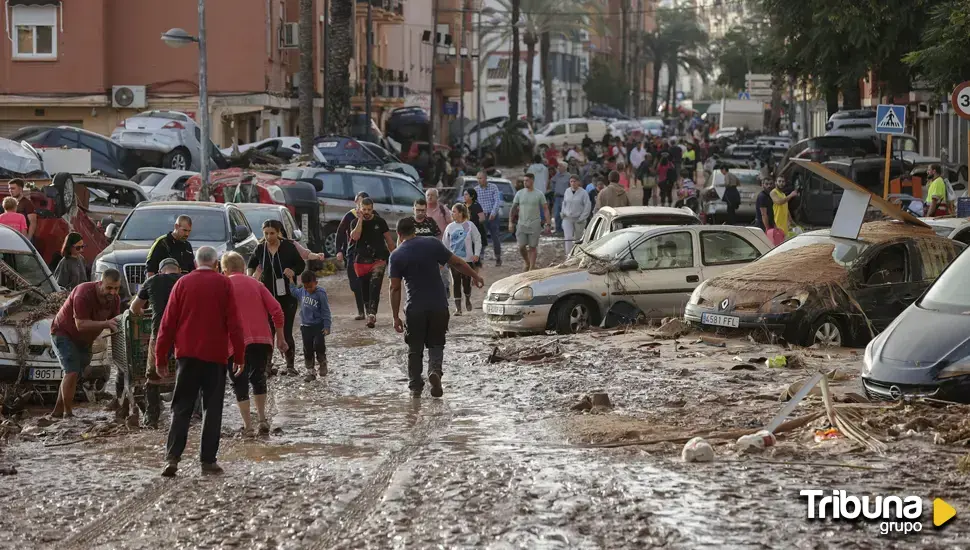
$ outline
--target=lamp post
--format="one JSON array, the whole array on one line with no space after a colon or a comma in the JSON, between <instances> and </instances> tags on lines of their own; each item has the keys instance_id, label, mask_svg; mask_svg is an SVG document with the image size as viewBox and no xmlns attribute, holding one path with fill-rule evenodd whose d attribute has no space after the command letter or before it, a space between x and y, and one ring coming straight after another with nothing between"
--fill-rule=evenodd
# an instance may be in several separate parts
<instances>
[{"instance_id":1,"label":"lamp post","mask_svg":"<svg viewBox=\"0 0 970 550\"><path fill-rule=\"evenodd\" d=\"M198 44L199 56L199 101L200 141L200 175L202 183L198 197L199 200L209 200L209 147L210 139L207 85L206 45L205 30L205 0L198 0L198 27L199 33L197 37L180 28L173 28L161 35L161 40L170 47L179 48L187 46L193 43Z\"/></svg>"}]
</instances>

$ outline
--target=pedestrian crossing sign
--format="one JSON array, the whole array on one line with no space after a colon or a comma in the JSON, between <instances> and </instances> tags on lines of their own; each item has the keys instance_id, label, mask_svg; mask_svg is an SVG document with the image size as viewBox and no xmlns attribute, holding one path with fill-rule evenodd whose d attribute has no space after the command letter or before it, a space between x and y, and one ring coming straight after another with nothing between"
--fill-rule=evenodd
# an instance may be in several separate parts
<instances>
[{"instance_id":1,"label":"pedestrian crossing sign","mask_svg":"<svg viewBox=\"0 0 970 550\"><path fill-rule=\"evenodd\" d=\"M877 108L876 115L876 122L875 132L885 134L903 134L905 131L905 123L906 111L905 106L880 104Z\"/></svg>"}]
</instances>

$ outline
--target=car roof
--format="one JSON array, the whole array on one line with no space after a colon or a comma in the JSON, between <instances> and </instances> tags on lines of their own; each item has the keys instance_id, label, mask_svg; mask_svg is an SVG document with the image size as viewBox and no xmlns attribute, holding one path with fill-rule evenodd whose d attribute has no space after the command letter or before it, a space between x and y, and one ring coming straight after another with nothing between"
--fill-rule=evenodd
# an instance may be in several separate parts
<instances>
[{"instance_id":1,"label":"car roof","mask_svg":"<svg viewBox=\"0 0 970 550\"><path fill-rule=\"evenodd\" d=\"M608 213L612 213L615 217L620 216L629 216L649 214L664 215L682 215L686 217L697 217L689 214L684 210L680 208L657 206L643 206L611 207L607 206L601 208L600 211L604 211Z\"/></svg>"},{"instance_id":2,"label":"car roof","mask_svg":"<svg viewBox=\"0 0 970 550\"><path fill-rule=\"evenodd\" d=\"M277 204L255 203L234 203L239 209L243 211L247 211L268 210L278 211L282 209L286 209L286 206Z\"/></svg>"},{"instance_id":3,"label":"car roof","mask_svg":"<svg viewBox=\"0 0 970 550\"><path fill-rule=\"evenodd\" d=\"M137 169L136 173L149 172L153 172L164 173L170 175L174 174L183 175L198 175L199 172L155 167L142 167Z\"/></svg>"},{"instance_id":4,"label":"car roof","mask_svg":"<svg viewBox=\"0 0 970 550\"><path fill-rule=\"evenodd\" d=\"M17 130L18 132L26 130L54 129L69 130L84 134L88 136L97 138L117 144L117 143L109 137L97 133L92 131L77 127L68 125L31 125L22 127Z\"/></svg>"},{"instance_id":5,"label":"car roof","mask_svg":"<svg viewBox=\"0 0 970 550\"><path fill-rule=\"evenodd\" d=\"M845 239L872 244L907 238L939 238L931 228L895 221L875 221L862 224L858 239ZM831 237L830 233L831 229L818 229L801 234L807 236L823 236L835 239L840 237Z\"/></svg>"},{"instance_id":6,"label":"car roof","mask_svg":"<svg viewBox=\"0 0 970 550\"><path fill-rule=\"evenodd\" d=\"M936 225L946 227L953 229L959 228L968 223L970 223L970 219L966 218L925 218L918 218L923 222L932 226Z\"/></svg>"},{"instance_id":7,"label":"car roof","mask_svg":"<svg viewBox=\"0 0 970 550\"><path fill-rule=\"evenodd\" d=\"M78 175L73 177L74 183L104 183L130 189L136 189L141 190L141 186L129 180L93 175Z\"/></svg>"},{"instance_id":8,"label":"car roof","mask_svg":"<svg viewBox=\"0 0 970 550\"><path fill-rule=\"evenodd\" d=\"M180 208L190 210L225 210L233 203L202 202L196 201L159 201L157 202L144 202L137 205L135 209L151 209L174 208Z\"/></svg>"},{"instance_id":9,"label":"car roof","mask_svg":"<svg viewBox=\"0 0 970 550\"><path fill-rule=\"evenodd\" d=\"M0 224L0 250L14 252L33 253L33 250L22 234L16 230L7 226Z\"/></svg>"}]
</instances>

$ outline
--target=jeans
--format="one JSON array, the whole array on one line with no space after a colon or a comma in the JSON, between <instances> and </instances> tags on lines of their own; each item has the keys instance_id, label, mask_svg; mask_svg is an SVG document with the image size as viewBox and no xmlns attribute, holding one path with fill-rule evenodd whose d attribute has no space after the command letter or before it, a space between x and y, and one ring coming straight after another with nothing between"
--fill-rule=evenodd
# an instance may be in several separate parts
<instances>
[{"instance_id":1,"label":"jeans","mask_svg":"<svg viewBox=\"0 0 970 550\"><path fill-rule=\"evenodd\" d=\"M576 241L582 239L586 226L586 220L573 220L568 218L563 220L563 229L565 244L565 252L568 257Z\"/></svg>"},{"instance_id":2,"label":"jeans","mask_svg":"<svg viewBox=\"0 0 970 550\"><path fill-rule=\"evenodd\" d=\"M281 307L284 315L284 326L283 328L284 338L289 348L284 355L286 361L287 369L292 369L294 364L295 350L295 341L293 335L294 323L295 317L299 304L296 298L290 295L277 297L277 300ZM276 330L274 326L272 331L274 338L276 334Z\"/></svg>"},{"instance_id":3,"label":"jeans","mask_svg":"<svg viewBox=\"0 0 970 550\"><path fill-rule=\"evenodd\" d=\"M357 308L358 314L363 315L364 313L364 303L362 295L360 281L354 269L354 260L353 256L346 256L346 265L349 283L350 288L354 295Z\"/></svg>"},{"instance_id":4,"label":"jeans","mask_svg":"<svg viewBox=\"0 0 970 550\"><path fill-rule=\"evenodd\" d=\"M562 231L563 225L563 221L561 215L562 206L564 198L565 197L557 195L554 200L553 209L553 216L555 220L556 226L557 231Z\"/></svg>"},{"instance_id":5,"label":"jeans","mask_svg":"<svg viewBox=\"0 0 970 550\"><path fill-rule=\"evenodd\" d=\"M491 239L495 255L495 259L500 262L501 258L501 237L500 222L497 215L494 220L487 217L484 223L486 229L488 233L489 239ZM483 259L484 257L484 246L483 248Z\"/></svg>"},{"instance_id":6,"label":"jeans","mask_svg":"<svg viewBox=\"0 0 970 550\"><path fill-rule=\"evenodd\" d=\"M325 326L321 323L312 325L301 325L301 331L306 368L312 372L314 369L314 358L317 364L322 367L327 365L325 336L323 332Z\"/></svg>"},{"instance_id":7,"label":"jeans","mask_svg":"<svg viewBox=\"0 0 970 550\"><path fill-rule=\"evenodd\" d=\"M405 341L408 346L408 362L409 390L419 392L424 388L423 369L424 349L428 348L429 362L429 373L434 372L442 375L443 356L445 341L450 315L447 309L433 311L405 312Z\"/></svg>"},{"instance_id":8,"label":"jeans","mask_svg":"<svg viewBox=\"0 0 970 550\"><path fill-rule=\"evenodd\" d=\"M456 301L462 298L462 290L467 298L471 298L471 279L468 275L464 275L455 268L451 268L451 274L454 282L453 287L453 296Z\"/></svg>"},{"instance_id":9,"label":"jeans","mask_svg":"<svg viewBox=\"0 0 970 550\"><path fill-rule=\"evenodd\" d=\"M200 459L203 463L215 463L220 442L223 406L226 380L226 372L224 364L207 362L192 358L178 358L176 382L172 403L172 418L167 443L167 461L179 462L186 445L190 421L199 391L202 391L203 411L203 424L201 436Z\"/></svg>"},{"instance_id":10,"label":"jeans","mask_svg":"<svg viewBox=\"0 0 970 550\"><path fill-rule=\"evenodd\" d=\"M382 287L386 269L386 264L381 264L374 267L371 272L359 278L362 299L367 315L377 315Z\"/></svg>"},{"instance_id":11,"label":"jeans","mask_svg":"<svg viewBox=\"0 0 970 550\"><path fill-rule=\"evenodd\" d=\"M274 348L268 344L248 344L245 351L245 371L237 377L234 373L234 365L231 357L228 362L228 377L233 386L234 393L238 402L250 400L249 389L251 385L253 395L263 395L267 394L266 371Z\"/></svg>"}]
</instances>

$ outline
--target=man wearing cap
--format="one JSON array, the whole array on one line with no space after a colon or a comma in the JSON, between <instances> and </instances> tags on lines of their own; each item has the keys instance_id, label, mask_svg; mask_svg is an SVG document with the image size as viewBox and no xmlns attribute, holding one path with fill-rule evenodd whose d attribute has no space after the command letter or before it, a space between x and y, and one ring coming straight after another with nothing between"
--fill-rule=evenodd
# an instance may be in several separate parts
<instances>
[{"instance_id":1,"label":"man wearing cap","mask_svg":"<svg viewBox=\"0 0 970 550\"><path fill-rule=\"evenodd\" d=\"M148 427L156 428L159 420L161 404L160 395L160 384L164 382L157 374L154 351L156 339L167 304L173 288L181 276L181 269L178 261L173 258L166 258L159 263L160 272L147 279L130 305L131 312L135 315L142 316L146 304L150 305L152 316L152 330L149 342L146 374L147 378L146 389L147 410L145 422Z\"/></svg>"}]
</instances>

